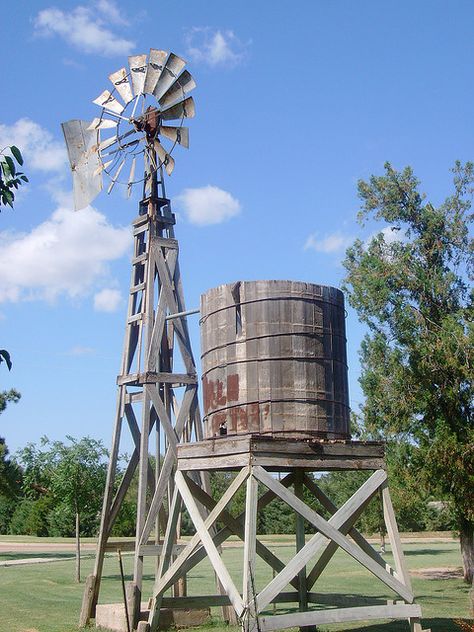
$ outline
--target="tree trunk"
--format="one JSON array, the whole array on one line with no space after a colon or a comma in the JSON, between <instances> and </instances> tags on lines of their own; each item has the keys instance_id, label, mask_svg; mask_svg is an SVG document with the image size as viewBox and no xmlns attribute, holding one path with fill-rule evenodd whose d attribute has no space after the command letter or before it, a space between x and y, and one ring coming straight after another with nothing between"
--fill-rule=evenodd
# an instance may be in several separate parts
<instances>
[{"instance_id":1,"label":"tree trunk","mask_svg":"<svg viewBox=\"0 0 474 632\"><path fill-rule=\"evenodd\" d=\"M76 511L76 578L76 582L80 583L80 566L81 562L80 557L80 534L79 536L80 528L80 521L79 512Z\"/></svg>"},{"instance_id":2,"label":"tree trunk","mask_svg":"<svg viewBox=\"0 0 474 632\"><path fill-rule=\"evenodd\" d=\"M460 523L460 544L463 563L464 579L467 583L472 584L474 576L474 523L464 518L461 518Z\"/></svg>"}]
</instances>

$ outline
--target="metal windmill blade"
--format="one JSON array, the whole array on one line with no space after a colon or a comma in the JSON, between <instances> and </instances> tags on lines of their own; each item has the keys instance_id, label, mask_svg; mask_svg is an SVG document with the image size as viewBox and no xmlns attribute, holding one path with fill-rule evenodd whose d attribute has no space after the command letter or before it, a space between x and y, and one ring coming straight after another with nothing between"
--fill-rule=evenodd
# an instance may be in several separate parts
<instances>
[{"instance_id":1,"label":"metal windmill blade","mask_svg":"<svg viewBox=\"0 0 474 632\"><path fill-rule=\"evenodd\" d=\"M72 173L75 209L79 210L89 205L102 189L102 178L101 174L98 170L100 166L99 157L97 152L92 150L97 138L96 132L89 130L90 122L79 120L72 120L61 124L65 139Z\"/></svg>"},{"instance_id":2,"label":"metal windmill blade","mask_svg":"<svg viewBox=\"0 0 474 632\"><path fill-rule=\"evenodd\" d=\"M128 67L123 67L108 76L113 89L106 89L92 102L101 108L100 114L91 121L72 121L62 124L73 174L74 196L76 210L88 205L102 189L102 177L108 178L107 193L111 192L117 185L125 185L127 196L131 195L133 184L150 182L150 176L163 168L169 176L174 169L175 161L171 155L176 145L189 149L189 129L182 125L185 118L192 118L195 114L194 100L188 94L197 86L190 73L184 69L186 63L181 57L163 50L150 49L149 55L143 54L128 57ZM162 124L168 121L177 121L170 125Z\"/></svg>"}]
</instances>

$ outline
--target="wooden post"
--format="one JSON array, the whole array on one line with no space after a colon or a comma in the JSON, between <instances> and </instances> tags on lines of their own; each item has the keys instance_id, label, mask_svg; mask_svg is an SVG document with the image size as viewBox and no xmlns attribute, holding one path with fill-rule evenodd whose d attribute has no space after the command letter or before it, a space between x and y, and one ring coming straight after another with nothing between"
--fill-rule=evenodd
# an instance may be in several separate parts
<instances>
[{"instance_id":1,"label":"wooden post","mask_svg":"<svg viewBox=\"0 0 474 632\"><path fill-rule=\"evenodd\" d=\"M256 619L257 615L255 605L256 596L255 573L256 541L257 517L258 487L258 483L252 474L252 469L250 469L249 476L247 480L246 487L245 524L243 568L243 585L242 592L245 610L244 614L247 624L247 629L252 631L256 626Z\"/></svg>"},{"instance_id":2,"label":"wooden post","mask_svg":"<svg viewBox=\"0 0 474 632\"><path fill-rule=\"evenodd\" d=\"M299 609L302 613L308 609L308 587L306 569L304 565L298 574L298 593ZM295 538L296 536L296 551L297 553L302 550L305 545L305 537L304 518L298 513L296 513ZM298 470L295 475L294 491L296 497L303 501L303 487L304 473L302 470ZM305 627L300 627L300 632L316 632L316 626L307 626Z\"/></svg>"}]
</instances>

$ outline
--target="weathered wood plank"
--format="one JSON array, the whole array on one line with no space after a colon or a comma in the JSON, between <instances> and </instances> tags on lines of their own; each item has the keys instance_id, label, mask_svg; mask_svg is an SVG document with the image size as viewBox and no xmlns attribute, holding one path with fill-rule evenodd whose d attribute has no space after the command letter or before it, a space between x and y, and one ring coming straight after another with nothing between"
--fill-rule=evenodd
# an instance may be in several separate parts
<instances>
[{"instance_id":1,"label":"weathered wood plank","mask_svg":"<svg viewBox=\"0 0 474 632\"><path fill-rule=\"evenodd\" d=\"M155 585L166 571L169 567L175 541L176 537L176 529L180 515L181 507L181 498L177 488L175 488L170 508L170 514L166 530L163 547L163 551L160 557L158 572L155 581ZM154 632L158 629L160 612L162 598L162 594L153 591L153 596L151 600L148 622L150 627L150 632Z\"/></svg>"},{"instance_id":2,"label":"weathered wood plank","mask_svg":"<svg viewBox=\"0 0 474 632\"><path fill-rule=\"evenodd\" d=\"M173 289L172 284L174 273L170 269L162 253L161 249L156 249L156 263L158 270L161 283L162 281L161 292L165 295L167 305L171 313L179 313L182 311L178 305ZM186 371L192 373L195 369L194 359L191 352L189 336L185 324L186 320L184 316L173 320L176 331L178 342Z\"/></svg>"},{"instance_id":3,"label":"weathered wood plank","mask_svg":"<svg viewBox=\"0 0 474 632\"><path fill-rule=\"evenodd\" d=\"M388 485L386 483L382 488L382 495L384 518L387 529L387 531L392 547L392 552L394 559L397 573L403 580L408 589L412 591L411 581L407 565L403 553L401 541L399 534L395 515L389 491Z\"/></svg>"},{"instance_id":4,"label":"weathered wood plank","mask_svg":"<svg viewBox=\"0 0 474 632\"><path fill-rule=\"evenodd\" d=\"M148 253L143 253L139 255L134 257L133 257L131 262L132 264L133 265L145 262L148 258Z\"/></svg>"},{"instance_id":5,"label":"weathered wood plank","mask_svg":"<svg viewBox=\"0 0 474 632\"><path fill-rule=\"evenodd\" d=\"M159 355L159 351L165 329L167 310L171 312L172 308L168 301L168 293L163 292L163 288L161 288L156 309L155 319L148 349L147 363L150 370L156 370L157 366L156 362ZM174 273L178 254L178 250L172 250L168 251L165 260L160 249L154 249L161 253L160 260L161 265L161 260L165 261L165 267L169 269L170 273ZM160 273L160 282L162 281Z\"/></svg>"},{"instance_id":6,"label":"weathered wood plank","mask_svg":"<svg viewBox=\"0 0 474 632\"><path fill-rule=\"evenodd\" d=\"M197 374L171 373L148 371L149 372L135 373L117 377L117 383L119 386L124 385L132 385L139 386L145 384L161 383L174 384L197 384L198 382Z\"/></svg>"},{"instance_id":7,"label":"weathered wood plank","mask_svg":"<svg viewBox=\"0 0 474 632\"><path fill-rule=\"evenodd\" d=\"M245 513L240 514L236 519L225 509L223 509L218 519L225 524L229 531L228 535L237 535L243 542L245 539L245 532L243 524L245 517ZM256 539L256 553L275 571L280 572L285 568L285 564L269 549L263 543ZM215 507L217 503L214 499L190 479L186 477L188 485L197 500L212 511ZM258 499L257 506L257 513L260 511L274 499L275 495L269 491L264 494ZM293 483L294 473L288 475L280 481L282 485L288 486ZM297 579L292 579L290 582L296 589L298 585Z\"/></svg>"},{"instance_id":8,"label":"weathered wood plank","mask_svg":"<svg viewBox=\"0 0 474 632\"><path fill-rule=\"evenodd\" d=\"M196 459L185 459L179 458L179 450L180 446L178 446L178 461L177 466L178 470L183 471L221 470L233 470L240 469L250 464L250 458L248 454L246 455L241 454L218 457L212 460L208 458Z\"/></svg>"},{"instance_id":9,"label":"weathered wood plank","mask_svg":"<svg viewBox=\"0 0 474 632\"><path fill-rule=\"evenodd\" d=\"M213 607L218 606L226 606L231 605L229 597L225 594L221 595L207 595L178 597L163 597L161 605L162 608L184 608L188 609Z\"/></svg>"},{"instance_id":10,"label":"weathered wood plank","mask_svg":"<svg viewBox=\"0 0 474 632\"><path fill-rule=\"evenodd\" d=\"M367 457L359 458L350 458L346 457L342 458L314 457L289 457L284 455L280 456L268 456L257 454L252 454L250 462L254 465L259 465L266 468L270 468L286 470L287 469L297 467L318 471L347 470L376 470L385 468L385 461L381 458L371 458Z\"/></svg>"},{"instance_id":11,"label":"weathered wood plank","mask_svg":"<svg viewBox=\"0 0 474 632\"><path fill-rule=\"evenodd\" d=\"M342 457L340 456L383 458L384 454L384 444L380 442L368 442L336 441L332 442L328 441L300 441L277 438L272 439L257 435L247 434L207 439L199 443L192 443L183 445L183 455L190 456L211 456L217 454L230 454L250 451L264 455L292 455L296 457L317 456L325 456Z\"/></svg>"},{"instance_id":12,"label":"weathered wood plank","mask_svg":"<svg viewBox=\"0 0 474 632\"><path fill-rule=\"evenodd\" d=\"M293 459L286 457L260 457L248 452L234 454L187 458L181 449L185 444L178 446L178 469L182 471L203 470L232 470L241 468L248 464L258 465L274 471L288 471L297 467L312 471L353 470L377 470L385 468L385 461L381 459L366 458L362 459L331 459L327 458Z\"/></svg>"},{"instance_id":13,"label":"weathered wood plank","mask_svg":"<svg viewBox=\"0 0 474 632\"><path fill-rule=\"evenodd\" d=\"M139 546L139 550L141 555L146 556L152 556L157 557L161 555L163 548L163 544L147 544ZM173 555L177 555L183 551L185 547L185 545L178 544L174 544L172 551Z\"/></svg>"},{"instance_id":14,"label":"weathered wood plank","mask_svg":"<svg viewBox=\"0 0 474 632\"><path fill-rule=\"evenodd\" d=\"M284 578L286 584L287 578L283 575L294 566L295 573L306 563L323 544L325 537L335 542L352 557L408 602L413 602L413 594L400 582L388 573L368 555L348 540L348 539L337 530L358 508L365 500L367 495L373 493L373 488L377 489L385 481L387 476L385 472L381 470L374 473L328 522L307 506L288 490L261 468L257 467L253 469L256 477L298 513L315 526L320 533L316 534L304 548L293 559L287 566L287 569L274 579L263 592L263 596L259 605L258 612L269 603L268 598L273 596L273 591Z\"/></svg>"},{"instance_id":15,"label":"weathered wood plank","mask_svg":"<svg viewBox=\"0 0 474 632\"><path fill-rule=\"evenodd\" d=\"M191 539L184 550L173 563L163 577L161 577L156 587L156 592L163 592L173 584L183 571L183 565L197 546L201 540L200 534L196 533ZM229 486L221 498L206 518L203 523L206 529L210 528L238 490L248 475L248 468L244 468ZM186 485L186 480L182 474L181 475ZM215 543L218 534L215 535L214 540Z\"/></svg>"},{"instance_id":16,"label":"weathered wood plank","mask_svg":"<svg viewBox=\"0 0 474 632\"><path fill-rule=\"evenodd\" d=\"M82 604L79 619L79 627L86 627L88 624L91 617L91 605L93 602L96 583L97 578L94 574L90 574L86 579L83 596Z\"/></svg>"},{"instance_id":17,"label":"weathered wood plank","mask_svg":"<svg viewBox=\"0 0 474 632\"><path fill-rule=\"evenodd\" d=\"M307 586L306 565L304 565L298 573L298 583L299 607L300 611L306 611L308 606L308 599L307 594L308 590ZM305 538L304 519L300 514L296 514L295 536L297 553L303 549L305 545ZM294 488L295 496L303 501L303 473L300 469L296 474Z\"/></svg>"},{"instance_id":18,"label":"weathered wood plank","mask_svg":"<svg viewBox=\"0 0 474 632\"><path fill-rule=\"evenodd\" d=\"M108 466L101 516L100 527L93 573L92 574L95 578L90 590L84 590L83 599L80 618L84 625L86 625L95 612L95 608L98 600L105 552L105 546L109 533L110 518L109 513L113 501L115 480L118 460L123 418L122 419L123 403L123 397L126 389L120 388L117 393L116 414L112 440L112 444Z\"/></svg>"},{"instance_id":19,"label":"weathered wood plank","mask_svg":"<svg viewBox=\"0 0 474 632\"><path fill-rule=\"evenodd\" d=\"M167 249L175 249L175 250L179 249L179 245L177 240L172 238L165 238L156 236L153 238L153 242L156 246L161 247Z\"/></svg>"},{"instance_id":20,"label":"weathered wood plank","mask_svg":"<svg viewBox=\"0 0 474 632\"><path fill-rule=\"evenodd\" d=\"M335 609L320 611L315 610L303 613L294 613L282 615L270 616L261 616L259 619L259 627L262 632L269 632L276 630L292 627L314 625L320 625L353 621L358 621L380 619L401 619L421 616L421 609L419 605L415 604L397 604L399 605L373 606L367 606L351 608Z\"/></svg>"},{"instance_id":21,"label":"weathered wood plank","mask_svg":"<svg viewBox=\"0 0 474 632\"><path fill-rule=\"evenodd\" d=\"M309 560L316 555L318 551L326 545L327 539L334 540L333 534L328 536L326 526L338 533L340 538L345 539L336 529L340 527L366 499L372 495L379 488L386 476L385 472L377 472L334 514L328 523L308 507L286 488L280 489L280 484L273 485L274 479L267 473L259 468L254 468L255 476L264 484L271 489L283 500L298 513L303 516L321 532L313 536L309 541L287 564L284 570L279 573L259 594L257 598L257 612L261 612L285 586L290 578L294 577Z\"/></svg>"},{"instance_id":22,"label":"weathered wood plank","mask_svg":"<svg viewBox=\"0 0 474 632\"><path fill-rule=\"evenodd\" d=\"M245 525L244 542L243 569L243 584L242 593L247 616L253 616L251 603L252 604L255 596L253 592L255 584L256 535L257 517L258 487L258 481L252 476L251 469L246 485Z\"/></svg>"},{"instance_id":23,"label":"weathered wood plank","mask_svg":"<svg viewBox=\"0 0 474 632\"><path fill-rule=\"evenodd\" d=\"M186 506L202 543L205 548L212 565L225 589L236 612L240 618L244 610L242 598L235 586L218 552L203 520L192 496L186 484L183 474L177 470L175 482L181 494L183 501Z\"/></svg>"},{"instance_id":24,"label":"weathered wood plank","mask_svg":"<svg viewBox=\"0 0 474 632\"><path fill-rule=\"evenodd\" d=\"M395 571L384 559L370 544L358 530L354 526L348 532L350 536L359 547L381 565L388 572L400 580L401 578L397 575ZM307 487L324 507L329 511L332 516L337 510L337 508L331 500L317 485L309 476L305 475L304 482ZM314 583L309 582L308 588L310 589Z\"/></svg>"},{"instance_id":25,"label":"weathered wood plank","mask_svg":"<svg viewBox=\"0 0 474 632\"><path fill-rule=\"evenodd\" d=\"M176 460L174 453L168 450L163 461L159 478L156 484L155 492L153 496L143 528L140 539L140 544L144 544L147 540L154 526L154 520L162 504L166 491L167 486ZM191 385L186 388L174 429L178 438L181 439L185 425L196 397L196 387Z\"/></svg>"}]
</instances>

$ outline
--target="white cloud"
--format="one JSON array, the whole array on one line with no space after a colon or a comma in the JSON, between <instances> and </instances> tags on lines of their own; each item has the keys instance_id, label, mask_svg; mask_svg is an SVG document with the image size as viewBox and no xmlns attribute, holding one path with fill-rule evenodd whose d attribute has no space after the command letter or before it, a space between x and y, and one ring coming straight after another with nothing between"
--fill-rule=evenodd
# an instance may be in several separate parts
<instances>
[{"instance_id":1,"label":"white cloud","mask_svg":"<svg viewBox=\"0 0 474 632\"><path fill-rule=\"evenodd\" d=\"M111 0L98 0L95 5L95 6L103 15L106 20L118 25L128 25L128 20L124 16L119 8L116 3Z\"/></svg>"},{"instance_id":2,"label":"white cloud","mask_svg":"<svg viewBox=\"0 0 474 632\"><path fill-rule=\"evenodd\" d=\"M221 66L235 66L244 60L249 44L243 44L236 36L232 30L214 30L209 27L194 27L186 33L185 39L187 47L186 53L195 63L204 63L212 67Z\"/></svg>"},{"instance_id":3,"label":"white cloud","mask_svg":"<svg viewBox=\"0 0 474 632\"><path fill-rule=\"evenodd\" d=\"M64 11L55 7L51 7L41 10L37 15L34 21L35 32L40 36L49 37L57 35L83 53L98 54L106 56L127 55L131 53L135 45L133 41L121 38L105 26L111 22L116 24L123 23L123 19L116 5L109 0L101 0L98 7L99 13L93 8L78 6L71 11Z\"/></svg>"},{"instance_id":4,"label":"white cloud","mask_svg":"<svg viewBox=\"0 0 474 632\"><path fill-rule=\"evenodd\" d=\"M62 295L72 298L85 295L94 290L97 282L107 278L109 269L108 263L124 255L129 248L131 240L128 228L117 228L111 225L101 213L90 207L76 213L68 206L59 206L49 219L32 229L29 233L17 234L10 232L0 233L0 301L42 300L51 301Z\"/></svg>"},{"instance_id":5,"label":"white cloud","mask_svg":"<svg viewBox=\"0 0 474 632\"><path fill-rule=\"evenodd\" d=\"M368 244L376 237L381 233L382 233L384 241L388 245L398 242L402 242L406 237L406 232L402 229L396 229L390 226L388 226L383 229L375 232L370 235L366 240L366 244Z\"/></svg>"},{"instance_id":6,"label":"white cloud","mask_svg":"<svg viewBox=\"0 0 474 632\"><path fill-rule=\"evenodd\" d=\"M85 346L77 345L72 348L68 351L67 355L76 356L81 356L92 355L95 353L95 349Z\"/></svg>"},{"instance_id":7,"label":"white cloud","mask_svg":"<svg viewBox=\"0 0 474 632\"><path fill-rule=\"evenodd\" d=\"M121 304L122 300L122 296L120 291L116 289L109 288L105 288L94 295L94 308L96 311L111 312L115 312Z\"/></svg>"},{"instance_id":8,"label":"white cloud","mask_svg":"<svg viewBox=\"0 0 474 632\"><path fill-rule=\"evenodd\" d=\"M321 239L317 239L317 233L311 234L307 239L304 246L304 250L311 249L321 253L330 254L340 252L349 246L353 240L352 236L344 235L338 231L334 233L330 234Z\"/></svg>"},{"instance_id":9,"label":"white cloud","mask_svg":"<svg viewBox=\"0 0 474 632\"><path fill-rule=\"evenodd\" d=\"M25 170L27 171L31 169L44 172L62 172L67 164L67 154L64 144L54 139L51 133L43 128L37 123L27 118L21 118L12 125L6 125L0 124L0 147L11 145L16 145L22 152L25 162Z\"/></svg>"},{"instance_id":10,"label":"white cloud","mask_svg":"<svg viewBox=\"0 0 474 632\"><path fill-rule=\"evenodd\" d=\"M200 188L190 188L186 189L173 200L178 205L178 209L182 209L190 222L197 225L208 225L221 223L239 214L241 210L240 202L229 193L215 186L208 185Z\"/></svg>"}]
</instances>

